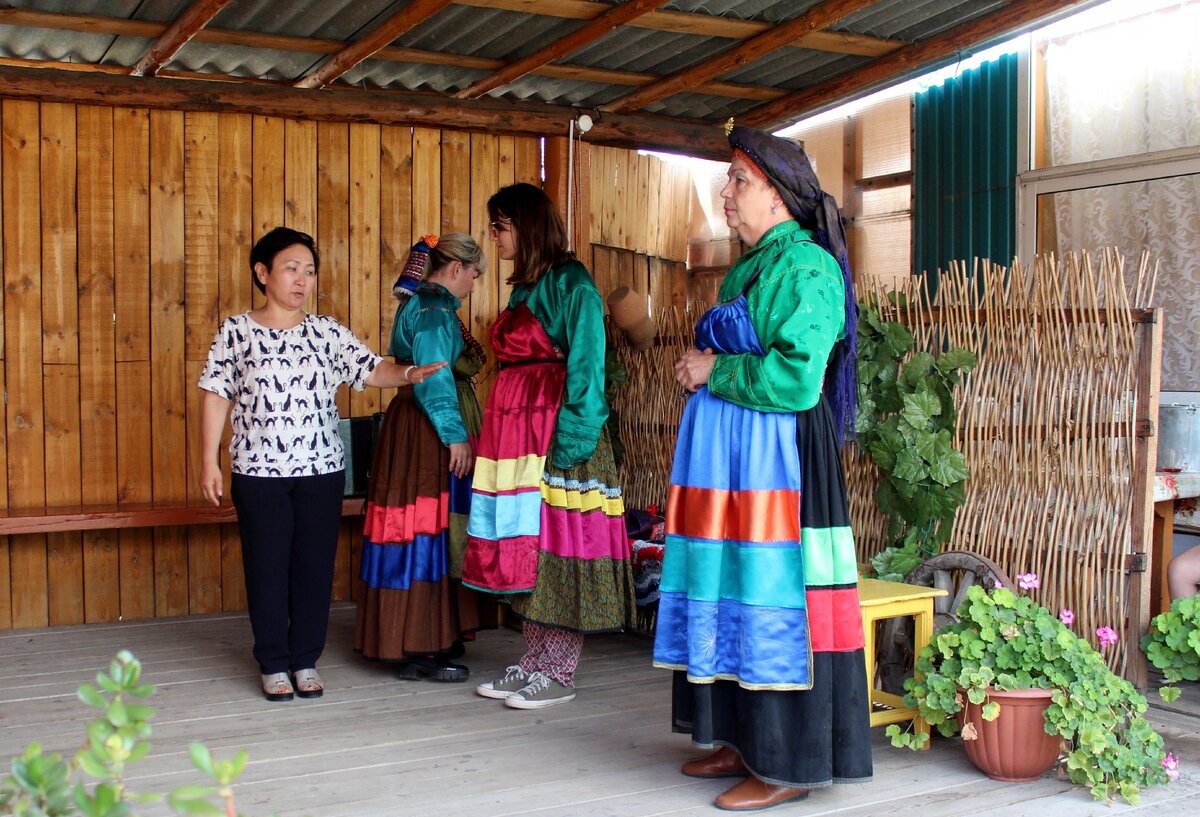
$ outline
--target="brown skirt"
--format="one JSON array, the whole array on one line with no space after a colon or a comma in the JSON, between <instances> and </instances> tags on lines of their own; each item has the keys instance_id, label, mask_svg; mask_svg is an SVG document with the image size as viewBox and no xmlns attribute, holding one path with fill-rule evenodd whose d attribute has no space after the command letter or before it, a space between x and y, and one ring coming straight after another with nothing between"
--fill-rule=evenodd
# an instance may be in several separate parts
<instances>
[{"instance_id":1,"label":"brown skirt","mask_svg":"<svg viewBox=\"0 0 1200 817\"><path fill-rule=\"evenodd\" d=\"M460 480L449 472L449 452L408 388L402 388L389 405L381 429L370 473L360 575L356 586L358 603L354 648L373 660L389 661L444 652L483 626L493 626L497 620L495 603L487 596L462 586L452 572L451 550L463 550L450 544L451 536L464 536L465 524L452 524L452 517L466 516L458 497L470 498L470 478Z\"/></svg>"}]
</instances>

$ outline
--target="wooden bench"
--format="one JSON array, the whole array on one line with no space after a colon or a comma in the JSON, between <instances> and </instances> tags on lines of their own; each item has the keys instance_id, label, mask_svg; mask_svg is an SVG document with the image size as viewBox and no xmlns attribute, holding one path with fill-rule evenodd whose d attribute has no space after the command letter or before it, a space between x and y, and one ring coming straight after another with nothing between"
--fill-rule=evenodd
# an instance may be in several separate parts
<instances>
[{"instance_id":1,"label":"wooden bench","mask_svg":"<svg viewBox=\"0 0 1200 817\"><path fill-rule=\"evenodd\" d=\"M207 503L162 502L158 503L131 503L119 505L86 505L0 510L0 535L30 534L90 530L233 523L237 521L236 512L232 504L213 506ZM365 509L365 500L361 497L348 497L343 500L342 517L363 516Z\"/></svg>"}]
</instances>

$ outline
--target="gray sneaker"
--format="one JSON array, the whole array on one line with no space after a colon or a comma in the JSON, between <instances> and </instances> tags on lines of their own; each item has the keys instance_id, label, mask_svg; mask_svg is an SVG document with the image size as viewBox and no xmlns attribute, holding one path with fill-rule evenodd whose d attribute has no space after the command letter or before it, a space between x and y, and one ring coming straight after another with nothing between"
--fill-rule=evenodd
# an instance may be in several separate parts
<instances>
[{"instance_id":1,"label":"gray sneaker","mask_svg":"<svg viewBox=\"0 0 1200 817\"><path fill-rule=\"evenodd\" d=\"M518 665L508 666L505 675L501 678L478 685L475 690L478 695L489 698L498 699L504 699L526 686L529 682L531 674L526 672Z\"/></svg>"},{"instance_id":2,"label":"gray sneaker","mask_svg":"<svg viewBox=\"0 0 1200 817\"><path fill-rule=\"evenodd\" d=\"M536 671L530 674L527 685L507 697L504 702L506 706L519 709L537 709L568 702L574 699L576 695L574 688L565 685L548 677L544 673Z\"/></svg>"}]
</instances>

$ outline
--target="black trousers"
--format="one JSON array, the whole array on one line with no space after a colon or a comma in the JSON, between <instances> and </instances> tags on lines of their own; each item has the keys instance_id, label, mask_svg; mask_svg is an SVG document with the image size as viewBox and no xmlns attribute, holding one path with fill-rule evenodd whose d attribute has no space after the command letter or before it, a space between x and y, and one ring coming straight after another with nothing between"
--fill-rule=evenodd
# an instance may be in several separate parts
<instances>
[{"instance_id":1,"label":"black trousers","mask_svg":"<svg viewBox=\"0 0 1200 817\"><path fill-rule=\"evenodd\" d=\"M313 668L324 648L328 624L334 566L345 483L344 470L327 474L299 477L256 477L232 474L231 496L237 512L249 613L255 643L253 653L263 674Z\"/></svg>"}]
</instances>

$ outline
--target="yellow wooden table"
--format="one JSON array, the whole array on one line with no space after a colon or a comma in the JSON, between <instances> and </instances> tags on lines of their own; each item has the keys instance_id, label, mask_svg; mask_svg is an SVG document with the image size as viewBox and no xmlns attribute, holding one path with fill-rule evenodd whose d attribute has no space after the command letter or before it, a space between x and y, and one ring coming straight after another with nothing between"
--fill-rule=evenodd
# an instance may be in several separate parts
<instances>
[{"instance_id":1,"label":"yellow wooden table","mask_svg":"<svg viewBox=\"0 0 1200 817\"><path fill-rule=\"evenodd\" d=\"M933 633L933 598L948 595L948 590L860 577L858 585L864 632L867 679L870 702L870 725L874 726L912 720L914 733L928 733L928 724L919 716L917 708L906 706L902 697L875 688L875 624L878 620L906 616L914 617L914 655L919 653L931 640Z\"/></svg>"}]
</instances>

